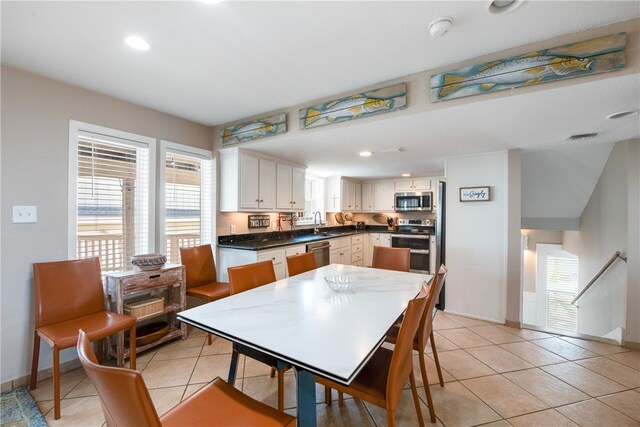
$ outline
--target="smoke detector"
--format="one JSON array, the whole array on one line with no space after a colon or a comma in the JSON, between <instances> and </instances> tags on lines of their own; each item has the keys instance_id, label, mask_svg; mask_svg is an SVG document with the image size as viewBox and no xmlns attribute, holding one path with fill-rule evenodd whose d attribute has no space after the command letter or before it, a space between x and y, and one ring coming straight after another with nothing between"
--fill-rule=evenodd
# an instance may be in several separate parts
<instances>
[{"instance_id":1,"label":"smoke detector","mask_svg":"<svg viewBox=\"0 0 640 427\"><path fill-rule=\"evenodd\" d=\"M448 17L440 17L430 23L428 27L428 31L433 38L437 38L441 37L447 33L451 29L453 25L453 20Z\"/></svg>"}]
</instances>

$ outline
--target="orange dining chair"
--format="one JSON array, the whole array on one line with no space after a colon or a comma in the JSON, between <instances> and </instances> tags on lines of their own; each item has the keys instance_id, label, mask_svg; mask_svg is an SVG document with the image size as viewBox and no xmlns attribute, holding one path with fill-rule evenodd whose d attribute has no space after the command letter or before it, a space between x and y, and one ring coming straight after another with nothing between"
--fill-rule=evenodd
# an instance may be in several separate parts
<instances>
[{"instance_id":1,"label":"orange dining chair","mask_svg":"<svg viewBox=\"0 0 640 427\"><path fill-rule=\"evenodd\" d=\"M395 248L380 246L374 246L373 251L372 267L376 268L408 272L410 271L410 248Z\"/></svg>"},{"instance_id":2,"label":"orange dining chair","mask_svg":"<svg viewBox=\"0 0 640 427\"><path fill-rule=\"evenodd\" d=\"M229 284L217 281L216 269L212 251L211 244L192 247L180 247L181 262L185 266L186 278L186 294L190 296L203 299L209 302L224 298L230 295ZM212 336L208 333L208 344L212 345Z\"/></svg>"},{"instance_id":3,"label":"orange dining chair","mask_svg":"<svg viewBox=\"0 0 640 427\"><path fill-rule=\"evenodd\" d=\"M393 351L383 347L378 348L371 358L354 379L349 386L343 385L322 377L316 377L316 382L328 388L327 403L331 404L330 393L330 388L348 394L386 409L388 425L392 427L396 426L395 412L407 379L409 379L413 398L418 420L420 427L424 425L413 369L412 356L412 342L418 328L422 316L426 308L427 300L430 290L423 287L419 295L414 299L409 301L399 332L398 338Z\"/></svg>"},{"instance_id":4,"label":"orange dining chair","mask_svg":"<svg viewBox=\"0 0 640 427\"><path fill-rule=\"evenodd\" d=\"M435 305L437 301L448 272L447 268L442 264L439 271L436 275L431 285L426 308L423 314L415 337L413 341L413 349L419 353L419 358L422 378L429 408L432 422L435 422L435 412L429 387L424 350L428 340L430 340L439 379L440 385L444 386L442 373L434 341L433 326L433 319L435 316ZM395 325L387 331L386 341L396 344L399 336L399 327Z\"/></svg>"},{"instance_id":5,"label":"orange dining chair","mask_svg":"<svg viewBox=\"0 0 640 427\"><path fill-rule=\"evenodd\" d=\"M231 295L243 292L276 281L275 271L271 260L246 265L228 268L228 273ZM291 367L287 366L281 369L276 368L277 362L275 358L265 357L262 361L271 366L271 377L275 377L276 372L278 377L278 408L281 412L284 407L284 372ZM233 351L237 351L235 345Z\"/></svg>"},{"instance_id":6,"label":"orange dining chair","mask_svg":"<svg viewBox=\"0 0 640 427\"><path fill-rule=\"evenodd\" d=\"M309 252L290 256L286 258L287 263L288 275L291 276L297 275L317 268L316 258L313 252Z\"/></svg>"},{"instance_id":7,"label":"orange dining chair","mask_svg":"<svg viewBox=\"0 0 640 427\"><path fill-rule=\"evenodd\" d=\"M218 377L159 418L141 374L134 370L99 365L84 331L80 330L77 347L79 357L84 369L97 391L106 421L107 427L118 426L194 426L291 426L295 425L295 418L255 400L228 384Z\"/></svg>"},{"instance_id":8,"label":"orange dining chair","mask_svg":"<svg viewBox=\"0 0 640 427\"><path fill-rule=\"evenodd\" d=\"M130 367L135 370L136 340L136 317L108 312L106 308L99 258L95 257L86 259L39 263L33 264L35 295L35 330L30 388L35 390L37 382L40 343L40 339L44 340L53 351L54 419L60 419L60 377L59 350L76 346L78 328L84 328L91 341L100 340L127 329L130 329Z\"/></svg>"}]
</instances>

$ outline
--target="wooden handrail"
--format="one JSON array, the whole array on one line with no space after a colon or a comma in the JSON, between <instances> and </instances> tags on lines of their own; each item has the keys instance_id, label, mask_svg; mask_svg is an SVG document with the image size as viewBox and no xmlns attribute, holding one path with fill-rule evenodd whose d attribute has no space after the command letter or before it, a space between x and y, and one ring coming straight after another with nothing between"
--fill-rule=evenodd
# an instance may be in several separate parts
<instances>
[{"instance_id":1,"label":"wooden handrail","mask_svg":"<svg viewBox=\"0 0 640 427\"><path fill-rule=\"evenodd\" d=\"M578 299L594 284L597 280L615 261L615 260L619 258L626 262L627 262L627 258L623 257L620 251L616 251L613 255L608 261L596 274L578 294L570 303L575 305L575 304Z\"/></svg>"}]
</instances>

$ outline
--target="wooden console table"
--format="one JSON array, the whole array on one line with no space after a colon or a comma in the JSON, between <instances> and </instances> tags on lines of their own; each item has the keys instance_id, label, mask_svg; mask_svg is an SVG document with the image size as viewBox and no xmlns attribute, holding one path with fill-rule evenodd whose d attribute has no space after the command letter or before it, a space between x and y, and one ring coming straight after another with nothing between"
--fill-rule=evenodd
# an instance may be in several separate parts
<instances>
[{"instance_id":1,"label":"wooden console table","mask_svg":"<svg viewBox=\"0 0 640 427\"><path fill-rule=\"evenodd\" d=\"M129 298L153 293L160 294L165 298L164 310L137 318L138 323L158 317L165 316L170 327L169 331L164 337L145 345L136 348L136 354L172 339L179 337L186 340L187 334L187 324L176 321L176 313L185 310L186 306L185 268L181 265L175 264L167 264L158 270L148 271L134 270L114 273L107 275L107 283L106 292L110 300L110 309L116 313L123 314L125 301ZM130 349L124 345L124 334L118 334L117 338L115 355L117 359L118 366L123 366L125 358L129 357ZM113 348L109 345L109 354L113 356Z\"/></svg>"}]
</instances>

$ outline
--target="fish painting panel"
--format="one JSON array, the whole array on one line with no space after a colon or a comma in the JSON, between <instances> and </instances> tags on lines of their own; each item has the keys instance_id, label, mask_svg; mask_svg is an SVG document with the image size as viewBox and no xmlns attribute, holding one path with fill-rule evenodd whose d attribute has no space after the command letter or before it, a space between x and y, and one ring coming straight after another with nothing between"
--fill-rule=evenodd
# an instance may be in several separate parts
<instances>
[{"instance_id":1,"label":"fish painting panel","mask_svg":"<svg viewBox=\"0 0 640 427\"><path fill-rule=\"evenodd\" d=\"M532 52L522 55L432 75L430 84L431 101L436 102L491 92L553 81L561 79L578 77L623 69L625 64L626 33L620 33L563 46Z\"/></svg>"},{"instance_id":2,"label":"fish painting panel","mask_svg":"<svg viewBox=\"0 0 640 427\"><path fill-rule=\"evenodd\" d=\"M388 112L406 108L406 83L401 83L396 85L357 94L347 97L341 98L306 108L300 110L300 129L307 129L315 127Z\"/></svg>"},{"instance_id":3,"label":"fish painting panel","mask_svg":"<svg viewBox=\"0 0 640 427\"><path fill-rule=\"evenodd\" d=\"M240 142L249 141L275 135L286 133L286 113L282 113L266 117L243 123L238 124L221 129L220 133L220 137L223 145L227 145Z\"/></svg>"}]
</instances>

